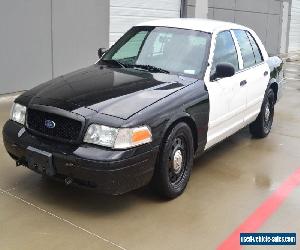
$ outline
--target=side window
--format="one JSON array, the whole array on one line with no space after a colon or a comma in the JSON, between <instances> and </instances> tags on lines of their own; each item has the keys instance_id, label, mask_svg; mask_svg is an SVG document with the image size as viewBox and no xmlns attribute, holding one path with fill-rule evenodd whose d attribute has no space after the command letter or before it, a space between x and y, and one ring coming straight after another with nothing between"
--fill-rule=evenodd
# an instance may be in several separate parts
<instances>
[{"instance_id":1,"label":"side window","mask_svg":"<svg viewBox=\"0 0 300 250\"><path fill-rule=\"evenodd\" d=\"M223 31L217 35L216 42L216 44L214 54L212 67L212 71L210 72L214 73L217 64L222 63L228 63L233 65L236 71L240 70L239 69L239 65L237 52L235 46L234 41L230 32L231 31Z\"/></svg>"},{"instance_id":2,"label":"side window","mask_svg":"<svg viewBox=\"0 0 300 250\"><path fill-rule=\"evenodd\" d=\"M256 62L252 47L249 39L245 31L243 30L234 30L234 33L238 41L240 47L243 60L244 64L244 68L247 68L252 66L255 65Z\"/></svg>"},{"instance_id":3,"label":"side window","mask_svg":"<svg viewBox=\"0 0 300 250\"><path fill-rule=\"evenodd\" d=\"M260 50L255 40L252 35L248 32L247 33L248 37L252 46L256 61L256 63L259 63L263 61L262 55Z\"/></svg>"},{"instance_id":4,"label":"side window","mask_svg":"<svg viewBox=\"0 0 300 250\"><path fill-rule=\"evenodd\" d=\"M145 38L148 33L147 31L140 31L134 36L123 46L116 52L112 58L113 59L115 60L120 59L124 59L124 58L128 59L132 59L137 57L140 50L142 44Z\"/></svg>"}]
</instances>

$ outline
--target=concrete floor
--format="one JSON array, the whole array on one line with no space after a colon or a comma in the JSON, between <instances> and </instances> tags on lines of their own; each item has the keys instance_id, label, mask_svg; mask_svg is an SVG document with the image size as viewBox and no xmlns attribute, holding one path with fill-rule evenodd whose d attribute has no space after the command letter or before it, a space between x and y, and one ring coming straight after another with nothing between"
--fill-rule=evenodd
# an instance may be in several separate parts
<instances>
[{"instance_id":1,"label":"concrete floor","mask_svg":"<svg viewBox=\"0 0 300 250\"><path fill-rule=\"evenodd\" d=\"M252 139L246 128L212 149L195 162L193 172L188 186L184 194L175 200L167 202L159 200L148 188L117 197L105 196L75 187L66 187L61 184L44 180L38 175L23 167L16 168L14 162L6 153L0 137L0 249L138 249L214 249L224 240L263 202L277 189L284 180L300 167L300 62L291 62L286 64L288 81L284 96L276 107L275 121L272 132L266 139L260 140ZM300 235L300 190L298 186L287 198L275 213L259 228L258 232L296 232ZM0 129L8 117L12 99L11 97L2 97L0 105ZM272 249L288 249L277 247L272 247Z\"/></svg>"}]
</instances>

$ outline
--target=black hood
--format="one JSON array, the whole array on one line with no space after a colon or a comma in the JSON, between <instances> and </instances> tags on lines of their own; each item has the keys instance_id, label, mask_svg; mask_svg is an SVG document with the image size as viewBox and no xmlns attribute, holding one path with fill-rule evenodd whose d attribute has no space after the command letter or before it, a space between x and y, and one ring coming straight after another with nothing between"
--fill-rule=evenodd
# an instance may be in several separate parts
<instances>
[{"instance_id":1,"label":"black hood","mask_svg":"<svg viewBox=\"0 0 300 250\"><path fill-rule=\"evenodd\" d=\"M28 91L18 98L19 100L27 105L42 105L51 106L77 113L80 109L85 108L96 112L121 118L122 119L127 119L134 114L189 84L196 81L196 79L173 75L158 73L151 73L130 69L114 69L99 65L94 65L57 78L34 88Z\"/></svg>"}]
</instances>

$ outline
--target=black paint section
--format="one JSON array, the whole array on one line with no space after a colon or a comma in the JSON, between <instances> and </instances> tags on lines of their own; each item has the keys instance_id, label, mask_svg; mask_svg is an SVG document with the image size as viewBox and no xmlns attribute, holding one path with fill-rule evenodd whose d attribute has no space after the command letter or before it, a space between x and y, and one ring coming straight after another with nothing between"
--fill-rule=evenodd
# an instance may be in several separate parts
<instances>
[{"instance_id":1,"label":"black paint section","mask_svg":"<svg viewBox=\"0 0 300 250\"><path fill-rule=\"evenodd\" d=\"M272 86L274 88L275 85L276 87L275 86L276 93L275 91L276 102L282 95L284 80L283 61L278 57L272 57L274 58L269 58L269 60L267 60L270 70L270 76L269 81L268 88Z\"/></svg>"},{"instance_id":2,"label":"black paint section","mask_svg":"<svg viewBox=\"0 0 300 250\"><path fill-rule=\"evenodd\" d=\"M209 115L209 108L208 93L202 80L191 78L185 76L171 75L159 73L152 73L131 69L116 68L100 65L94 65L57 78L34 88L21 95L16 101L17 102L33 108L42 106L44 110L49 109L49 112L60 113L72 112L85 118L85 126L80 139L82 140L86 129L92 123L98 123L109 126L118 127L132 127L146 125L151 127L153 135L153 141L152 146L160 145L162 139L168 128L178 120L182 119L188 122L193 130L196 140L195 147L202 152L207 141L207 134Z\"/></svg>"}]
</instances>

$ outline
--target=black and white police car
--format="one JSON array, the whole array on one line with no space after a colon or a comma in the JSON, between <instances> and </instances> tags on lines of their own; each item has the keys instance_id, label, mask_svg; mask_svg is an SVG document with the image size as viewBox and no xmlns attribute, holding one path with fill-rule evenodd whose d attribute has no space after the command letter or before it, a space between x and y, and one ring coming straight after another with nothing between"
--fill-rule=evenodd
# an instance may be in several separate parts
<instances>
[{"instance_id":1,"label":"black and white police car","mask_svg":"<svg viewBox=\"0 0 300 250\"><path fill-rule=\"evenodd\" d=\"M158 192L165 197L174 198L183 192L189 180L194 157L201 155L209 148L248 125L252 136L262 138L269 134L272 126L275 105L281 95L284 80L281 59L277 57L269 57L260 39L253 30L237 24L203 19L164 19L144 23L133 27L106 52L99 51L100 60L96 64L49 81L26 92L16 99L9 119L2 130L5 148L18 165L23 165L39 173L55 179L62 179L68 184L74 182L97 188L107 194L121 194L151 183Z\"/></svg>"}]
</instances>

